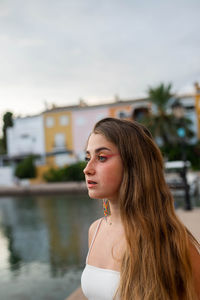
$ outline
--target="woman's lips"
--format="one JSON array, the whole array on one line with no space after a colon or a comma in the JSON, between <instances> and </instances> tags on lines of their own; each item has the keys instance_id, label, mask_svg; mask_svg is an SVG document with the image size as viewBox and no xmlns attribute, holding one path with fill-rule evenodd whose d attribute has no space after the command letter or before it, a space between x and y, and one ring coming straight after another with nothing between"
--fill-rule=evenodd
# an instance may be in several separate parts
<instances>
[{"instance_id":1,"label":"woman's lips","mask_svg":"<svg viewBox=\"0 0 200 300\"><path fill-rule=\"evenodd\" d=\"M88 188L90 188L94 187L97 183L97 182L90 180L88 180L87 183Z\"/></svg>"}]
</instances>

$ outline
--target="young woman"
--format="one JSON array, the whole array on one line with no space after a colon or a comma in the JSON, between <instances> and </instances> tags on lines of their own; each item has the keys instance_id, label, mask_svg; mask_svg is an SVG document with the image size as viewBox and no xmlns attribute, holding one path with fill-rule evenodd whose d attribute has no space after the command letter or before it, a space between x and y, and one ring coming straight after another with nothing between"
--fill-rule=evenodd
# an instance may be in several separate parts
<instances>
[{"instance_id":1,"label":"young woman","mask_svg":"<svg viewBox=\"0 0 200 300\"><path fill-rule=\"evenodd\" d=\"M84 170L89 196L95 199L103 199L106 217L95 221L89 228L89 249L85 268L81 278L82 289L86 297L90 300L109 300L113 299L128 300L195 300L200 299L200 265L199 244L177 217L174 211L173 199L164 178L163 165L163 160L160 152L147 129L142 125L135 122L110 118L106 118L96 124L88 140L86 154L87 165ZM106 210L109 202L110 213Z\"/></svg>"}]
</instances>

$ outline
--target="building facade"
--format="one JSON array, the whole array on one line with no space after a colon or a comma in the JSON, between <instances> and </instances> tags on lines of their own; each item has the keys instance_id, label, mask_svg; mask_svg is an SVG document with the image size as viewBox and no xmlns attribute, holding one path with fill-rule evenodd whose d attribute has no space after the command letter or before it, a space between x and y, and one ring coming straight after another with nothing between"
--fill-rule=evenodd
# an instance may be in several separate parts
<instances>
[{"instance_id":1,"label":"building facade","mask_svg":"<svg viewBox=\"0 0 200 300\"><path fill-rule=\"evenodd\" d=\"M59 167L69 163L73 161L73 151L74 149L72 133L72 113L70 109L52 109L43 113L44 123L44 140L46 156L46 162L49 167L54 167L58 166Z\"/></svg>"},{"instance_id":2,"label":"building facade","mask_svg":"<svg viewBox=\"0 0 200 300\"><path fill-rule=\"evenodd\" d=\"M45 141L44 136L43 115L36 115L38 116L33 116L22 118L18 118L14 119L13 123L13 127L8 127L6 134L7 134L7 146L8 156L11 158L23 157L31 154L45 158Z\"/></svg>"},{"instance_id":3,"label":"building facade","mask_svg":"<svg viewBox=\"0 0 200 300\"><path fill-rule=\"evenodd\" d=\"M117 101L110 103L89 106L81 102L80 105L60 107L55 107L45 111L40 115L23 118L15 118L13 127L7 129L8 155L11 159L18 157L19 159L31 154L36 155L40 158L37 161L38 178L42 179L43 174L47 169L61 167L72 163L84 159L86 142L95 123L99 120L106 117L114 117L140 121L147 113L151 112L155 113L155 108L147 98L139 99L123 101ZM196 136L196 141L199 135L200 121L200 89L196 96L186 96L178 97L184 107L186 116L192 120L192 129Z\"/></svg>"}]
</instances>

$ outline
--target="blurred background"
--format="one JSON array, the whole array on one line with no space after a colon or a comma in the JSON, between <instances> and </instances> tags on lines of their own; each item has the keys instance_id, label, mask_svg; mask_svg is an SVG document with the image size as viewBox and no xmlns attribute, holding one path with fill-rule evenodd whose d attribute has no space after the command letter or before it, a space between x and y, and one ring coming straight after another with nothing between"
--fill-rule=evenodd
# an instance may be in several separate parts
<instances>
[{"instance_id":1,"label":"blurred background","mask_svg":"<svg viewBox=\"0 0 200 300\"><path fill-rule=\"evenodd\" d=\"M178 0L159 2L154 0L144 1L122 1L60 0L56 1L38 0L1 0L0 6L0 182L0 299L64 299L80 285L80 278L87 252L87 231L91 222L102 215L101 201L89 199L83 182L84 152L85 143L94 124L100 119L108 116L141 122L149 128L164 157L165 177L175 199L174 203L177 213L189 229L199 238L200 218L200 58L199 52L200 4L198 0Z\"/></svg>"}]
</instances>

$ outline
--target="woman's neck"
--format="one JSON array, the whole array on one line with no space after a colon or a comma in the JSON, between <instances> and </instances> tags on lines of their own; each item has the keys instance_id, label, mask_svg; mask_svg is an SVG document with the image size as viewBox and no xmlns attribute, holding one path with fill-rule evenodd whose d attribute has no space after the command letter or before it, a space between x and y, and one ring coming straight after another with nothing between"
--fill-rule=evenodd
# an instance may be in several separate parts
<instances>
[{"instance_id":1,"label":"woman's neck","mask_svg":"<svg viewBox=\"0 0 200 300\"><path fill-rule=\"evenodd\" d=\"M111 225L121 225L122 223L121 219L120 210L118 203L109 201L110 211L111 214L107 218L108 223Z\"/></svg>"}]
</instances>

